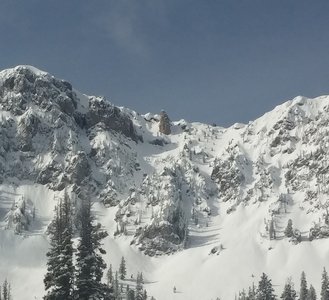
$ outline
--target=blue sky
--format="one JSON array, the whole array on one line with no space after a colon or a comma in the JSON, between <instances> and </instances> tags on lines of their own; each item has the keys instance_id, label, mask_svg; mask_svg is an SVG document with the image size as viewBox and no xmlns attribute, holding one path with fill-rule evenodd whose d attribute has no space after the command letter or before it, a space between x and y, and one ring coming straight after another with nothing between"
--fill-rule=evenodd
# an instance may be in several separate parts
<instances>
[{"instance_id":1,"label":"blue sky","mask_svg":"<svg viewBox=\"0 0 329 300\"><path fill-rule=\"evenodd\" d=\"M191 121L199 121L227 126L237 122L248 122L288 99L301 95L312 97L329 93L329 1L279 0L126 0L86 1L82 0L50 1L0 1L0 69L22 64L30 64L71 82L77 90L89 94L104 95L115 104L129 107L143 113L150 111L155 112L165 109L173 120L184 118Z\"/></svg>"}]
</instances>

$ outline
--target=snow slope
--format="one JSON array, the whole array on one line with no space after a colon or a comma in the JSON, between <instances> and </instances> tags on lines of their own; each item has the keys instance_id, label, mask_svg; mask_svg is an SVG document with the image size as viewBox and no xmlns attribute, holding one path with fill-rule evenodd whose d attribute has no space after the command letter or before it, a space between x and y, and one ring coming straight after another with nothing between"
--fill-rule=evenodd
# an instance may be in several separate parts
<instances>
[{"instance_id":1,"label":"snow slope","mask_svg":"<svg viewBox=\"0 0 329 300\"><path fill-rule=\"evenodd\" d=\"M44 293L43 284L48 243L46 233L54 207L66 188L77 205L82 197L91 197L95 202L94 209L98 219L110 234L105 241L106 261L117 269L122 255L127 259L128 275L143 271L147 292L158 300L181 299L232 299L239 290L257 282L262 272L266 272L272 279L278 295L289 275L298 285L300 273L304 270L308 279L319 292L320 275L329 258L329 239L321 235L309 242L309 232L312 227L327 229L325 222L328 192L329 96L323 96L313 99L298 97L281 105L249 124L235 124L230 129L182 120L172 123L170 136L159 133L159 115L149 113L142 115L123 107L117 108L102 98L86 96L72 88L70 84L29 66L18 67L0 72L0 183L0 244L0 281L6 277L12 282L14 299L41 299ZM288 220L292 218L294 227L300 229L302 242L296 244L285 237L283 232ZM270 239L269 224L276 230L276 239ZM28 204L25 213L21 212L22 199ZM20 222L13 222L14 216L19 216ZM118 229L126 232L113 235ZM172 293L175 285L178 293Z\"/></svg>"}]
</instances>

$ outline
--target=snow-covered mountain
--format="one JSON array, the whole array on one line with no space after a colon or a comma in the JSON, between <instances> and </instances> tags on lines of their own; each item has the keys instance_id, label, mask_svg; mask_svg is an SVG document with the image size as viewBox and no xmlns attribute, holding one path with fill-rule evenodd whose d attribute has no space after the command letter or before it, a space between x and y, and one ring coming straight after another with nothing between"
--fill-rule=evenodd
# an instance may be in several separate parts
<instances>
[{"instance_id":1,"label":"snow-covered mountain","mask_svg":"<svg viewBox=\"0 0 329 300\"><path fill-rule=\"evenodd\" d=\"M232 299L237 291L257 281L262 272L268 273L280 292L287 276L293 276L297 284L302 269L319 291L321 269L329 262L329 218L328 214L329 180L328 148L329 144L329 95L311 99L298 97L281 105L249 124L236 124L228 128L184 121L170 122L166 113L141 115L129 109L115 106L102 97L87 96L72 88L71 84L30 66L19 66L0 72L0 271L0 281L6 277L12 282L14 299L41 299L44 293L43 282L48 244L46 230L53 216L54 207L66 189L77 207L81 199L88 197L92 199L97 217L110 234L105 242L106 260L117 268L122 255L127 258L129 275L143 270L146 281L146 288L157 300L178 299ZM284 230L290 218L295 229L293 238L285 237ZM173 286L177 288L178 293L173 293Z\"/></svg>"}]
</instances>

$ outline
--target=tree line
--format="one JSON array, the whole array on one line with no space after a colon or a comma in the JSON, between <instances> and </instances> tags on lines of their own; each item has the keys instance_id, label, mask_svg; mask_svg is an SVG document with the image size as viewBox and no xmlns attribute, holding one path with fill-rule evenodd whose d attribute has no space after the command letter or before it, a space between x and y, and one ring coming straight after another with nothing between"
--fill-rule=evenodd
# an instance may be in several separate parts
<instances>
[{"instance_id":1,"label":"tree line","mask_svg":"<svg viewBox=\"0 0 329 300\"><path fill-rule=\"evenodd\" d=\"M73 241L74 234L73 221L73 211L72 204L66 192L63 199L61 199L55 209L55 216L48 229L48 234L50 238L50 248L47 254L47 272L44 278L44 282L46 294L42 299L47 300L121 300L125 299L130 300L147 300L147 292L143 287L144 281L142 273L138 273L136 281L131 280L136 286L132 288L126 283L124 288L123 282L126 278L127 272L125 259L122 257L118 271L113 272L111 264L107 272L107 283L102 282L103 275L107 266L102 256L107 253L102 247L102 240L109 235L102 229L100 223L96 223L93 215L91 211L91 202L87 200L82 201L75 224L78 230L79 237L77 246L75 248ZM156 300L152 296L150 300Z\"/></svg>"},{"instance_id":2,"label":"tree line","mask_svg":"<svg viewBox=\"0 0 329 300\"><path fill-rule=\"evenodd\" d=\"M285 284L282 292L279 296L275 295L273 285L271 279L264 273L262 274L259 282L257 288L254 284L246 290L241 290L235 298L235 300L275 300L279 299L288 300L329 300L329 280L327 272L324 267L322 274L321 285L320 298L317 298L316 291L312 285L308 286L305 272L302 272L301 276L300 283L299 291L296 290L293 283L291 278L288 278Z\"/></svg>"}]
</instances>

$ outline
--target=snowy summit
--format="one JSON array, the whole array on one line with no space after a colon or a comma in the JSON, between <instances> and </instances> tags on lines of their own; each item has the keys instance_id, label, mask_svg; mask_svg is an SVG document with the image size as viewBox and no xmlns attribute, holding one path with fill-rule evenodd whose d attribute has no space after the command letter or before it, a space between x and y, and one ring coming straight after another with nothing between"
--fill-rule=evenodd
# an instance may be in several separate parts
<instances>
[{"instance_id":1,"label":"snowy summit","mask_svg":"<svg viewBox=\"0 0 329 300\"><path fill-rule=\"evenodd\" d=\"M302 270L319 295L322 267L328 267L329 231L329 163L329 95L311 99L300 96L281 105L254 121L225 128L213 125L170 120L170 113L159 111L142 115L127 108L117 107L103 97L85 95L74 89L70 83L30 66L20 66L0 72L0 257L0 280L6 278L11 282L13 299L41 299L45 294L43 279L46 273L47 253L49 246L49 225L54 217L54 209L67 192L73 206L74 216L82 200L89 199L93 202L92 210L108 235L104 240L105 262L117 270L125 257L127 277L119 281L125 286L134 286L137 273L142 272L144 284L148 294L158 300L216 300L231 300L243 289L258 283L263 272L271 277L276 295L280 295L289 275L298 284Z\"/></svg>"}]
</instances>

